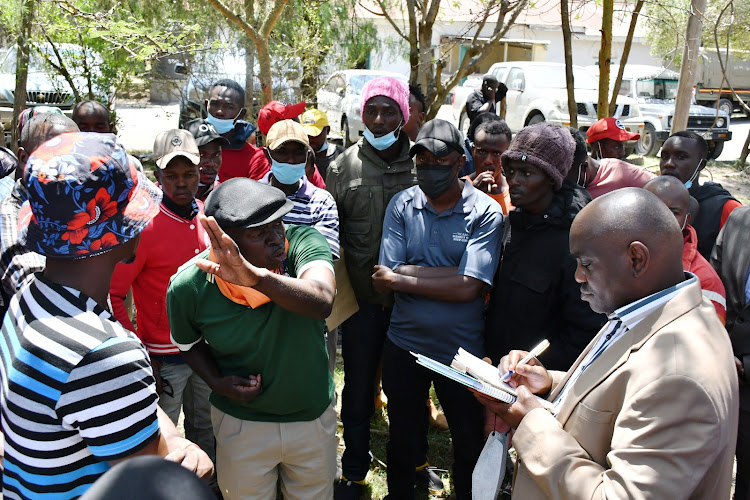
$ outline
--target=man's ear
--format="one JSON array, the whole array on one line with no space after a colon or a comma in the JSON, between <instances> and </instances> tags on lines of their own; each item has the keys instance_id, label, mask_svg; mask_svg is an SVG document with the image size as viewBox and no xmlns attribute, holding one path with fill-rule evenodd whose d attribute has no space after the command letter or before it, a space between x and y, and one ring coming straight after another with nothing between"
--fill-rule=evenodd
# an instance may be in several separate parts
<instances>
[{"instance_id":1,"label":"man's ear","mask_svg":"<svg viewBox=\"0 0 750 500\"><path fill-rule=\"evenodd\" d=\"M707 165L707 161L705 158L701 160L699 164L698 171L702 171L706 166Z\"/></svg>"},{"instance_id":2,"label":"man's ear","mask_svg":"<svg viewBox=\"0 0 750 500\"><path fill-rule=\"evenodd\" d=\"M247 109L243 107L238 114L236 118L236 120L241 120L245 117L247 113Z\"/></svg>"},{"instance_id":3,"label":"man's ear","mask_svg":"<svg viewBox=\"0 0 750 500\"><path fill-rule=\"evenodd\" d=\"M263 152L267 159L269 163L272 163L272 159L268 147L263 147Z\"/></svg>"},{"instance_id":4,"label":"man's ear","mask_svg":"<svg viewBox=\"0 0 750 500\"><path fill-rule=\"evenodd\" d=\"M646 245L639 241L632 241L628 248L628 258L629 256L631 270L635 279L639 278L645 274L649 266L650 260L650 254Z\"/></svg>"},{"instance_id":5,"label":"man's ear","mask_svg":"<svg viewBox=\"0 0 750 500\"><path fill-rule=\"evenodd\" d=\"M18 159L18 162L15 174L16 179L22 178L24 173L25 167L30 155L26 151L23 147L19 147L16 155Z\"/></svg>"}]
</instances>

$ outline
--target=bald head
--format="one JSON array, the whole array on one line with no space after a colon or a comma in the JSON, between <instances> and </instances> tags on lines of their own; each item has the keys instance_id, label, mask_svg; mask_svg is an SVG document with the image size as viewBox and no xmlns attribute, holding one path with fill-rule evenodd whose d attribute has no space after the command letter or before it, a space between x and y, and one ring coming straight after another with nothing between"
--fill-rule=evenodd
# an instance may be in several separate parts
<instances>
[{"instance_id":1,"label":"bald head","mask_svg":"<svg viewBox=\"0 0 750 500\"><path fill-rule=\"evenodd\" d=\"M656 195L667 207L674 216L682 228L687 224L691 196L683 183L675 177L666 175L662 175L655 178L644 185L644 189Z\"/></svg>"},{"instance_id":2,"label":"bald head","mask_svg":"<svg viewBox=\"0 0 750 500\"><path fill-rule=\"evenodd\" d=\"M80 131L77 126L70 118L63 115L52 113L42 113L31 118L23 129L20 140L20 144L28 154L33 153L41 144L54 137L63 133Z\"/></svg>"},{"instance_id":3,"label":"bald head","mask_svg":"<svg viewBox=\"0 0 750 500\"><path fill-rule=\"evenodd\" d=\"M16 178L21 178L28 158L40 145L56 136L69 132L77 132L79 130L75 123L69 118L63 115L55 113L42 113L32 117L23 128L21 134L18 152L18 167L16 173Z\"/></svg>"},{"instance_id":4,"label":"bald head","mask_svg":"<svg viewBox=\"0 0 750 500\"><path fill-rule=\"evenodd\" d=\"M646 190L638 188L623 188L598 198L584 208L574 220L570 233L570 251L577 260L576 279L581 285L582 298L590 303L592 309L597 312L610 313L623 306L673 285L683 280L682 257L683 240L679 224L666 206L657 196Z\"/></svg>"},{"instance_id":5,"label":"bald head","mask_svg":"<svg viewBox=\"0 0 750 500\"><path fill-rule=\"evenodd\" d=\"M72 114L72 118L82 132L113 133L113 125L110 119L109 110L104 105L97 101L91 100L87 100L78 103L74 108Z\"/></svg>"}]
</instances>

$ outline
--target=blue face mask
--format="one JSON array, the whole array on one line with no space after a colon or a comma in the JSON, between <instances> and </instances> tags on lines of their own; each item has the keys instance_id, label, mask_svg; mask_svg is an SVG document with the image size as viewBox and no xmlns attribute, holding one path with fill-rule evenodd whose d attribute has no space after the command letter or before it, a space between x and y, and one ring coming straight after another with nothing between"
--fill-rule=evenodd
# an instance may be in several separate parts
<instances>
[{"instance_id":1,"label":"blue face mask","mask_svg":"<svg viewBox=\"0 0 750 500\"><path fill-rule=\"evenodd\" d=\"M400 131L401 124L393 131L380 137L375 137L371 131L366 126L363 135L366 141L377 150L382 151L387 149L393 145L398 140L399 136L395 133Z\"/></svg>"},{"instance_id":2,"label":"blue face mask","mask_svg":"<svg viewBox=\"0 0 750 500\"><path fill-rule=\"evenodd\" d=\"M228 132L234 128L234 124L237 117L230 119L223 119L217 118L212 115L208 113L206 120L209 124L213 125L217 132L222 135Z\"/></svg>"},{"instance_id":3,"label":"blue face mask","mask_svg":"<svg viewBox=\"0 0 750 500\"><path fill-rule=\"evenodd\" d=\"M316 153L320 153L327 150L328 148L328 143L326 142L325 141L322 147L316 151Z\"/></svg>"},{"instance_id":4,"label":"blue face mask","mask_svg":"<svg viewBox=\"0 0 750 500\"><path fill-rule=\"evenodd\" d=\"M271 172L273 175L281 184L290 185L294 184L300 180L304 174L306 164L305 162L298 164L281 163L272 158L271 159Z\"/></svg>"}]
</instances>

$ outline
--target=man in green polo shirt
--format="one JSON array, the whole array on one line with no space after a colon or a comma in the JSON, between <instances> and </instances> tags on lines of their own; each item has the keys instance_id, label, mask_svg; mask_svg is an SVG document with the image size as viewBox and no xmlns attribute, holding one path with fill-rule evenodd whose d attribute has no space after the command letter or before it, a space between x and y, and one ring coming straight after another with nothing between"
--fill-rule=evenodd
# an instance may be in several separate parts
<instances>
[{"instance_id":1,"label":"man in green polo shirt","mask_svg":"<svg viewBox=\"0 0 750 500\"><path fill-rule=\"evenodd\" d=\"M330 313L336 288L329 245L315 228L291 225L285 228L281 219L293 206L280 190L246 178L233 178L217 187L206 201L203 223L211 239L211 248L183 266L172 279L167 294L167 306L173 341L181 350L185 361L211 386L212 419L217 445L217 470L219 486L225 499L275 498L277 477L286 498L332 498L336 463L336 413L330 405L335 388L328 368L323 319Z\"/></svg>"}]
</instances>

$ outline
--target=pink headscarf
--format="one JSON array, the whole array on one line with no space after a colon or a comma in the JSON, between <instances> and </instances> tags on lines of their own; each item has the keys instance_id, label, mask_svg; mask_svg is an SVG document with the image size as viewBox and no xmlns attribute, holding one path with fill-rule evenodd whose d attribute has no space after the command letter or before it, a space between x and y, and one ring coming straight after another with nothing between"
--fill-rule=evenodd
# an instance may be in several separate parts
<instances>
[{"instance_id":1,"label":"pink headscarf","mask_svg":"<svg viewBox=\"0 0 750 500\"><path fill-rule=\"evenodd\" d=\"M371 80L367 83L363 90L361 104L361 115L364 115L364 109L365 105L372 97L379 96L385 96L395 101L398 105L402 113L404 123L408 122L409 118L409 89L407 84L391 77L382 77Z\"/></svg>"}]
</instances>

